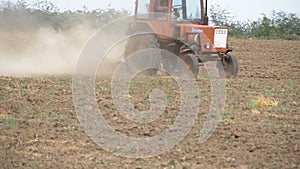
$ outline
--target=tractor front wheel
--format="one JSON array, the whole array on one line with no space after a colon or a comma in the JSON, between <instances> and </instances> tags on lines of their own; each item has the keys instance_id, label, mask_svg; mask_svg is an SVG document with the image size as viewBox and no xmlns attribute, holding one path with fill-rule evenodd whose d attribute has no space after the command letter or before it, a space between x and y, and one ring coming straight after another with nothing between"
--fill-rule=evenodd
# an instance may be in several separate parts
<instances>
[{"instance_id":1,"label":"tractor front wheel","mask_svg":"<svg viewBox=\"0 0 300 169\"><path fill-rule=\"evenodd\" d=\"M224 70L226 78L235 78L237 76L238 72L238 61L236 57L232 55L229 55L228 58L225 59L225 63L223 64L224 68Z\"/></svg>"},{"instance_id":2,"label":"tractor front wheel","mask_svg":"<svg viewBox=\"0 0 300 169\"><path fill-rule=\"evenodd\" d=\"M182 58L182 59L187 65L192 72L195 78L197 78L197 77L199 73L199 62L197 57L193 54L185 54Z\"/></svg>"}]
</instances>

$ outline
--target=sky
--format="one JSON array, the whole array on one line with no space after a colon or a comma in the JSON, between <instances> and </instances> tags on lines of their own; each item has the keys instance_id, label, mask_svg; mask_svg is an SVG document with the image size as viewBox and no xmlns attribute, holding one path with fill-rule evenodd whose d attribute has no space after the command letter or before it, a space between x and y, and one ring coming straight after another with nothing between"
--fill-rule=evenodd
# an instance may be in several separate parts
<instances>
[{"instance_id":1,"label":"sky","mask_svg":"<svg viewBox=\"0 0 300 169\"><path fill-rule=\"evenodd\" d=\"M246 21L249 20L257 20L257 18L261 16L262 13L271 14L271 10L279 11L283 11L289 13L296 13L300 16L300 0L208 0L209 6L219 4L223 9L227 9L232 15L237 17L237 19ZM133 12L135 0L47 0L54 3L58 8L62 10L66 10L71 9L71 10L80 9L84 6L88 7L89 9L104 8L110 7L120 9L126 9ZM11 0L16 1L18 0Z\"/></svg>"}]
</instances>

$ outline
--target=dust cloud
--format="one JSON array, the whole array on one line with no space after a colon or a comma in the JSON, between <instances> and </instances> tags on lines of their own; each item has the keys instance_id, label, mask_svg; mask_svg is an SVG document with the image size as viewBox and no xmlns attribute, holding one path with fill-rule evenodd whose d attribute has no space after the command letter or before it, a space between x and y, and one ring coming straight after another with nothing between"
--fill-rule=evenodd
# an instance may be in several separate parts
<instances>
[{"instance_id":1,"label":"dust cloud","mask_svg":"<svg viewBox=\"0 0 300 169\"><path fill-rule=\"evenodd\" d=\"M75 26L67 31L60 32L48 27L45 27L33 32L16 32L0 31L0 76L26 76L49 75L68 75L73 73L77 60L84 46L89 39L97 30L84 24ZM113 70L111 70L117 62L114 57L114 60L106 59L104 63L102 63L101 74L111 74ZM112 53L107 55L113 55Z\"/></svg>"}]
</instances>

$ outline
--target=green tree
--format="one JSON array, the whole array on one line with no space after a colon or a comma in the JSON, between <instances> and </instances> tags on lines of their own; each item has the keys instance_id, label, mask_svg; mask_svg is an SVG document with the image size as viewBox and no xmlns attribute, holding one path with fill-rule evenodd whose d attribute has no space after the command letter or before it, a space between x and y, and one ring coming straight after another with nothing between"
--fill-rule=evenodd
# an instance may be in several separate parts
<instances>
[{"instance_id":1,"label":"green tree","mask_svg":"<svg viewBox=\"0 0 300 169\"><path fill-rule=\"evenodd\" d=\"M273 23L274 27L280 31L281 33L282 38L294 40L292 39L299 39L300 35L300 18L294 13L286 13L282 11L279 12L273 11L271 16Z\"/></svg>"},{"instance_id":2,"label":"green tree","mask_svg":"<svg viewBox=\"0 0 300 169\"><path fill-rule=\"evenodd\" d=\"M210 21L213 25L218 26L229 26L231 22L234 18L235 17L231 16L230 12L225 9L221 8L220 5L212 5L209 11L210 13Z\"/></svg>"},{"instance_id":3,"label":"green tree","mask_svg":"<svg viewBox=\"0 0 300 169\"><path fill-rule=\"evenodd\" d=\"M273 20L269 18L264 14L262 18L255 22L252 22L251 27L251 36L263 39L274 39L279 38L280 34L279 30L274 26L273 21Z\"/></svg>"}]
</instances>

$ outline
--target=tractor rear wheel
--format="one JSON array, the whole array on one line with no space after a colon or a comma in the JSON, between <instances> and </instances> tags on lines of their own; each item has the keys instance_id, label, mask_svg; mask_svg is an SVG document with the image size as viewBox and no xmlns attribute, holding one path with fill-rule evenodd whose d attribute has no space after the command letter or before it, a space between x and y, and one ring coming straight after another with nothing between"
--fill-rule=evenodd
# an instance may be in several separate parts
<instances>
[{"instance_id":1,"label":"tractor rear wheel","mask_svg":"<svg viewBox=\"0 0 300 169\"><path fill-rule=\"evenodd\" d=\"M199 73L199 62L197 57L193 54L187 54L183 55L182 59L187 65L192 72L195 78L197 78L197 77Z\"/></svg>"},{"instance_id":2,"label":"tractor rear wheel","mask_svg":"<svg viewBox=\"0 0 300 169\"><path fill-rule=\"evenodd\" d=\"M124 51L125 58L138 51L144 50L147 49L158 49L159 47L159 45L155 36L156 35L148 34L137 33L141 35L138 35L134 36L129 39L127 44L125 52ZM148 60L142 60L138 59L133 63L128 63L127 66L128 70L132 73L134 73L136 68L139 66L135 64L142 64L153 65L153 63L155 63L160 62L154 58L148 57ZM149 69L145 71L142 73L145 75L156 75L157 73L157 69ZM153 53L151 53L152 56L157 55L159 55L159 52L153 51L148 51Z\"/></svg>"}]
</instances>

